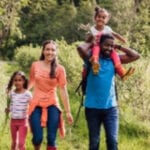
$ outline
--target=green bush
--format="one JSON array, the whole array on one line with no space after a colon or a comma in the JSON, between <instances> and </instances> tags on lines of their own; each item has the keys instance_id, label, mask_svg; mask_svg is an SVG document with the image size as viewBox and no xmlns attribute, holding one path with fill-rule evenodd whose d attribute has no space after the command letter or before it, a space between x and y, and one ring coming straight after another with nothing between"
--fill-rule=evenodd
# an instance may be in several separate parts
<instances>
[{"instance_id":1,"label":"green bush","mask_svg":"<svg viewBox=\"0 0 150 150\"><path fill-rule=\"evenodd\" d=\"M67 44L63 39L60 41L56 41L58 46L59 51L58 54L58 61L65 67L67 75L68 81L76 84L79 82L80 78L80 77L82 62L80 58L77 53L76 48L77 43L71 44L72 45ZM23 46L16 49L15 60L19 66L20 69L28 73L29 71L29 69L33 61L38 60L40 56L42 48L38 46L34 47L31 45L29 46ZM75 85L75 86L76 87L78 85ZM77 80L78 82L76 82Z\"/></svg>"},{"instance_id":2,"label":"green bush","mask_svg":"<svg viewBox=\"0 0 150 150\"><path fill-rule=\"evenodd\" d=\"M16 49L15 52L16 52L15 56L15 60L19 66L21 70L25 72L29 72L29 69L33 61L38 60L41 52L40 48L41 49L39 46L35 47L34 48L31 44L30 46L22 46Z\"/></svg>"}]
</instances>

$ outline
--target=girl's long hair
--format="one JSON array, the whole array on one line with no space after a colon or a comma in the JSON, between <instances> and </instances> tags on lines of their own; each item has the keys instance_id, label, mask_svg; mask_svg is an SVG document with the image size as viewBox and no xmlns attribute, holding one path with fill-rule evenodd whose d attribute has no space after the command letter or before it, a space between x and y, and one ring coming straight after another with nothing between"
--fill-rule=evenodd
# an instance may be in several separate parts
<instances>
[{"instance_id":1,"label":"girl's long hair","mask_svg":"<svg viewBox=\"0 0 150 150\"><path fill-rule=\"evenodd\" d=\"M57 62L57 58L54 58L51 63L50 66L51 70L49 74L50 76L50 78L56 78L56 72ZM43 52L47 44L54 44L56 47L57 49L57 47L56 43L52 40L47 40L43 42L41 56L40 55L40 60L44 60L45 58Z\"/></svg>"},{"instance_id":2,"label":"girl's long hair","mask_svg":"<svg viewBox=\"0 0 150 150\"><path fill-rule=\"evenodd\" d=\"M7 91L9 92L12 88L14 79L16 75L20 75L24 81L23 88L26 89L27 89L28 85L28 80L25 75L24 72L20 71L15 71L17 72L14 72L10 78L10 79L7 86Z\"/></svg>"}]
</instances>

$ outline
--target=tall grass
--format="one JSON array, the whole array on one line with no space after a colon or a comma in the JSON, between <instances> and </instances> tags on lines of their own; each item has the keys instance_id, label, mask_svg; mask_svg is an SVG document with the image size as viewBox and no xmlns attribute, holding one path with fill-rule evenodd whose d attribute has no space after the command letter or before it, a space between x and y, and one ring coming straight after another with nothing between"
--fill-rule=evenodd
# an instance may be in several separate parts
<instances>
[{"instance_id":1,"label":"tall grass","mask_svg":"<svg viewBox=\"0 0 150 150\"><path fill-rule=\"evenodd\" d=\"M133 64L133 66L136 66L136 73L132 76L130 80L123 82L117 81L119 97L120 122L119 139L119 150L149 150L150 144L150 128L149 115L150 111L149 106L149 96L150 92L149 75L149 59L144 59L140 60ZM77 124L75 127L66 124L67 133L65 139L61 139L58 133L57 144L59 150L88 150L88 134L87 127L84 114L84 108L82 108L80 114ZM4 133L0 132L0 150L10 150L11 137L10 136L9 121L7 124L3 124L4 118L5 116L4 109L6 105L5 92L6 83L8 82L8 78L11 71L9 65L2 63L0 63L1 72L0 77L0 96L1 100L0 111L0 131L2 131L2 126L6 127ZM76 86L79 81L79 78L75 78L71 77L71 79L68 83L68 86L72 111L74 118L75 118L77 112L80 104L81 97L74 92ZM27 150L31 150L33 149L31 140L32 138L31 132L29 130L27 138L26 143ZM106 148L105 141L104 130L102 127L101 142L101 150L105 150ZM68 66L67 72L71 74L71 69L70 71L69 65L71 65L74 69L73 71L76 71L76 65L69 64L65 62L65 66ZM44 134L44 139L41 150L46 150L46 131ZM68 59L72 59L71 56L68 56ZM74 76L75 72L72 73Z\"/></svg>"}]
</instances>

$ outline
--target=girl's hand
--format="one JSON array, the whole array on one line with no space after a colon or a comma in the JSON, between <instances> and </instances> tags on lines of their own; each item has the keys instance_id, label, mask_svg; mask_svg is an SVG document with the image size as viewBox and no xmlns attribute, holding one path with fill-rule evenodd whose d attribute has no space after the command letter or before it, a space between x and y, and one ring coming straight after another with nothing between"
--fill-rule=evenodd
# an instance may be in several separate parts
<instances>
[{"instance_id":1,"label":"girl's hand","mask_svg":"<svg viewBox=\"0 0 150 150\"><path fill-rule=\"evenodd\" d=\"M73 124L73 118L71 113L69 112L67 112L66 115L67 120L68 124Z\"/></svg>"},{"instance_id":2,"label":"girl's hand","mask_svg":"<svg viewBox=\"0 0 150 150\"><path fill-rule=\"evenodd\" d=\"M7 115L10 111L10 109L9 108L5 108L5 113L7 113Z\"/></svg>"},{"instance_id":3,"label":"girl's hand","mask_svg":"<svg viewBox=\"0 0 150 150\"><path fill-rule=\"evenodd\" d=\"M122 42L125 44L128 42L124 39L122 39Z\"/></svg>"}]
</instances>

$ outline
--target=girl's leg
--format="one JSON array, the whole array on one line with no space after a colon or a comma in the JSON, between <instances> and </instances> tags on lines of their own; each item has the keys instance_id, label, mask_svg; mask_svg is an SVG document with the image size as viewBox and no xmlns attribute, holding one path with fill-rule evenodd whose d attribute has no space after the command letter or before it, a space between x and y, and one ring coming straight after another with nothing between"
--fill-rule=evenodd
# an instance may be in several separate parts
<instances>
[{"instance_id":1,"label":"girl's leg","mask_svg":"<svg viewBox=\"0 0 150 150\"><path fill-rule=\"evenodd\" d=\"M60 116L60 112L56 106L49 106L48 109L48 115L47 130L47 138L48 144L47 142L48 148L50 147L52 148L53 146L53 149L56 148L56 144L55 144L57 132L59 122Z\"/></svg>"},{"instance_id":2,"label":"girl's leg","mask_svg":"<svg viewBox=\"0 0 150 150\"><path fill-rule=\"evenodd\" d=\"M100 65L99 63L99 59L100 49L99 43L101 36L103 33L101 32L95 37L95 41L96 45L95 43L94 46L92 48L92 56L91 60L92 64L92 69L94 74L98 74Z\"/></svg>"},{"instance_id":3,"label":"girl's leg","mask_svg":"<svg viewBox=\"0 0 150 150\"><path fill-rule=\"evenodd\" d=\"M21 120L19 130L19 144L18 142L19 146L19 150L25 150L25 143L27 134L27 130L26 119L22 119L24 120Z\"/></svg>"},{"instance_id":4,"label":"girl's leg","mask_svg":"<svg viewBox=\"0 0 150 150\"><path fill-rule=\"evenodd\" d=\"M125 69L122 65L119 57L116 51L114 49L111 54L111 57L113 61L116 71L117 74L123 79L127 79L128 76L134 73L134 68L130 68L127 70L125 70Z\"/></svg>"},{"instance_id":5,"label":"girl's leg","mask_svg":"<svg viewBox=\"0 0 150 150\"><path fill-rule=\"evenodd\" d=\"M92 69L94 74L98 74L100 65L99 64L99 60L100 46L97 44L93 46L92 49L92 56L91 60L92 64Z\"/></svg>"},{"instance_id":6,"label":"girl's leg","mask_svg":"<svg viewBox=\"0 0 150 150\"><path fill-rule=\"evenodd\" d=\"M11 137L12 141L11 146L11 150L15 150L16 149L17 141L17 137L18 125L17 127L15 119L11 119L10 125L11 133Z\"/></svg>"},{"instance_id":7,"label":"girl's leg","mask_svg":"<svg viewBox=\"0 0 150 150\"><path fill-rule=\"evenodd\" d=\"M111 57L113 61L116 71L116 72L121 78L125 75L126 71L123 67L121 63L120 59L116 51L114 49L111 54Z\"/></svg>"},{"instance_id":8,"label":"girl's leg","mask_svg":"<svg viewBox=\"0 0 150 150\"><path fill-rule=\"evenodd\" d=\"M41 118L41 113L42 111L40 107L36 107L34 111L32 113L29 119L31 129L33 136L32 141L35 148L36 150L38 147L38 150L40 146L43 138L43 128L41 126L41 120L40 122Z\"/></svg>"}]
</instances>

